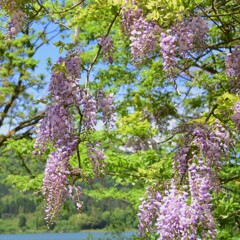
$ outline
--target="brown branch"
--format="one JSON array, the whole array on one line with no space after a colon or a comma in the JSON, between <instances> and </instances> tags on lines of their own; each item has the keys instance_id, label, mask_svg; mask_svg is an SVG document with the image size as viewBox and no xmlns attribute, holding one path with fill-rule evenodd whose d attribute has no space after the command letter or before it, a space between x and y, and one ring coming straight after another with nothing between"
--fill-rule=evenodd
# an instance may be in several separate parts
<instances>
[{"instance_id":1,"label":"brown branch","mask_svg":"<svg viewBox=\"0 0 240 240\"><path fill-rule=\"evenodd\" d=\"M240 175L235 176L224 179L221 179L221 183L224 184L228 183L228 182L240 179Z\"/></svg>"},{"instance_id":2,"label":"brown branch","mask_svg":"<svg viewBox=\"0 0 240 240\"><path fill-rule=\"evenodd\" d=\"M232 13L218 14L212 15L208 15L209 19L210 17L214 17L225 16L233 15L237 14L235 15L240 14L240 12L230 12Z\"/></svg>"},{"instance_id":3,"label":"brown branch","mask_svg":"<svg viewBox=\"0 0 240 240\"><path fill-rule=\"evenodd\" d=\"M204 123L205 125L207 123L210 118L214 113L215 110L218 106L218 104L215 104L212 108L205 120Z\"/></svg>"},{"instance_id":4,"label":"brown branch","mask_svg":"<svg viewBox=\"0 0 240 240\"><path fill-rule=\"evenodd\" d=\"M87 70L87 74L85 84L85 88L87 87L89 80L90 74L92 69L100 54L102 47L99 43L98 45L98 49L97 53L92 62ZM109 34L114 23L118 16L119 16L121 8L114 17L112 21L107 30L107 32L104 37L106 38Z\"/></svg>"},{"instance_id":5,"label":"brown branch","mask_svg":"<svg viewBox=\"0 0 240 240\"><path fill-rule=\"evenodd\" d=\"M41 11L43 8L41 5L40 7L37 11L34 7L34 9L36 13L32 16L30 16L30 19L34 19Z\"/></svg>"},{"instance_id":6,"label":"brown branch","mask_svg":"<svg viewBox=\"0 0 240 240\"><path fill-rule=\"evenodd\" d=\"M60 11L52 12L54 14L58 13L56 14L60 14L65 13L73 9L82 4L85 0L83 0L77 3L71 7L65 10L58 12Z\"/></svg>"},{"instance_id":7,"label":"brown branch","mask_svg":"<svg viewBox=\"0 0 240 240\"><path fill-rule=\"evenodd\" d=\"M21 79L23 75L22 72L19 77L18 82L14 89L14 91L10 99L6 104L4 109L2 113L0 113L1 114L0 123L0 128L3 124L4 120L7 115L9 110L13 104L14 102L18 97L21 91L20 90L22 85L22 81Z\"/></svg>"},{"instance_id":8,"label":"brown branch","mask_svg":"<svg viewBox=\"0 0 240 240\"><path fill-rule=\"evenodd\" d=\"M26 170L28 174L29 174L31 178L34 178L34 176L31 171L26 164L24 159L22 155L18 152L17 151L18 156L21 160L22 167L23 166Z\"/></svg>"},{"instance_id":9,"label":"brown branch","mask_svg":"<svg viewBox=\"0 0 240 240\"><path fill-rule=\"evenodd\" d=\"M23 129L24 128L34 125L39 122L39 121L44 115L44 113L42 113L34 117L33 118L19 123L18 126L9 131L5 136L0 136L0 147L2 146L4 142L8 140L9 138L13 137L15 133Z\"/></svg>"},{"instance_id":10,"label":"brown branch","mask_svg":"<svg viewBox=\"0 0 240 240\"><path fill-rule=\"evenodd\" d=\"M57 24L66 28L69 30L71 30L71 28L67 26L62 23L57 21L52 17L50 12L49 11L44 5L39 2L39 0L37 0L38 5L44 9L47 14L48 14L51 20L52 21ZM54 15L54 12L53 13Z\"/></svg>"}]
</instances>

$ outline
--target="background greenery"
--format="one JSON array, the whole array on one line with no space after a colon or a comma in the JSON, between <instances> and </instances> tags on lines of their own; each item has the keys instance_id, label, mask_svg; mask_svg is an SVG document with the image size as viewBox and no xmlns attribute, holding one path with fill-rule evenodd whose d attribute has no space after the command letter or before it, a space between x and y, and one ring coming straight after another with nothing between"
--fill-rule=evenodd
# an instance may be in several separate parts
<instances>
[{"instance_id":1,"label":"background greenery","mask_svg":"<svg viewBox=\"0 0 240 240\"><path fill-rule=\"evenodd\" d=\"M153 20L165 29L178 19L190 16L197 12L209 21L210 29L207 50L191 56L186 61L179 56L179 76L173 81L168 80L163 72L161 55L159 48L142 62L132 63L129 46L130 42L121 29L120 11L125 1L85 0L73 5L73 1L26 1L17 1L19 6L28 16L21 34L11 41L5 39L7 22L9 13L7 8L3 8L1 12L0 45L0 198L0 233L33 232L48 231L44 220L44 203L40 190L48 151L38 158L32 154L34 141L36 137L35 126L42 117L47 97L45 95L52 65L56 56L46 49L47 45L59 51L59 55L64 55L67 50L80 45L84 50L80 57L82 61L82 77L79 83L84 84L85 77L89 76L89 90L94 91L100 89L114 93L117 117L116 127L109 131L99 129L96 133L86 136L87 142L99 141L104 149L107 163L106 175L100 179L94 179L91 164L87 156L87 148L84 142L80 145L82 163L81 176L76 182L82 189L83 210L79 215L71 202L66 202L53 231L77 231L87 229L108 229L123 230L137 228L137 214L140 197L144 195L146 186L158 182L163 190L173 175L171 165L177 147L181 143L185 130L184 126L193 123L207 123L211 126L217 118L229 131L236 144L231 150L229 159L223 159L221 174L222 192L214 194L213 209L218 226L218 239L237 239L240 235L240 191L239 136L235 127L230 118L233 106L239 98L226 75L224 59L227 53L231 51L235 45L240 44L240 32L239 1L218 1L208 0L184 1L140 0L136 3L142 8L147 19ZM105 63L96 39L105 34L111 35L114 42L113 64ZM77 157L72 156L71 165L77 167ZM41 51L42 61L35 60ZM39 68L42 63L47 69Z\"/></svg>"}]
</instances>

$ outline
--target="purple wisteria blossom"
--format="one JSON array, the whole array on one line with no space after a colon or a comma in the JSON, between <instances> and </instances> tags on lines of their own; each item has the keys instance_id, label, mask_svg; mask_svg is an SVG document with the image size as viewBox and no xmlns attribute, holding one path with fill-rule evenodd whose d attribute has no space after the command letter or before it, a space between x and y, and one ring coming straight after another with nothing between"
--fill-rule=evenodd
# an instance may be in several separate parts
<instances>
[{"instance_id":1,"label":"purple wisteria blossom","mask_svg":"<svg viewBox=\"0 0 240 240\"><path fill-rule=\"evenodd\" d=\"M225 60L226 70L227 75L229 78L234 92L239 91L240 87L240 46L236 46L234 50L230 53L227 56Z\"/></svg>"},{"instance_id":2,"label":"purple wisteria blossom","mask_svg":"<svg viewBox=\"0 0 240 240\"><path fill-rule=\"evenodd\" d=\"M238 102L234 105L233 109L234 111L234 113L231 117L232 121L236 124L237 127L239 132L240 132L240 101L236 101Z\"/></svg>"},{"instance_id":3,"label":"purple wisteria blossom","mask_svg":"<svg viewBox=\"0 0 240 240\"><path fill-rule=\"evenodd\" d=\"M194 17L185 19L181 22L177 22L171 29L171 34L177 39L178 43L178 51L181 55L186 56L190 52L200 51L200 49L205 47L205 43L208 36L208 22L201 17L200 16L196 16Z\"/></svg>"},{"instance_id":4,"label":"purple wisteria blossom","mask_svg":"<svg viewBox=\"0 0 240 240\"><path fill-rule=\"evenodd\" d=\"M194 52L195 53L200 52L205 48L206 44L206 40L208 36L208 23L204 19L199 16L194 17L186 19L173 25L171 29L167 30L166 34L162 31L160 39L160 45L161 51L163 58L163 68L166 72L168 77L173 77L176 73L176 68L179 56L182 56L184 58L188 57L190 53Z\"/></svg>"},{"instance_id":5,"label":"purple wisteria blossom","mask_svg":"<svg viewBox=\"0 0 240 240\"><path fill-rule=\"evenodd\" d=\"M161 28L156 24L152 21L146 21L143 16L143 13L141 9L127 9L127 8L123 10L122 17L122 23L125 34L130 37L129 38L131 42L130 46L131 48L131 54L134 61L140 61L151 54L152 54L157 45L158 41L158 37L161 31Z\"/></svg>"},{"instance_id":6,"label":"purple wisteria blossom","mask_svg":"<svg viewBox=\"0 0 240 240\"><path fill-rule=\"evenodd\" d=\"M140 222L139 227L139 232L140 236L144 236L148 233L154 232L154 228L158 235L159 239L166 240L179 239L184 240L216 239L216 227L214 218L212 214L211 191L219 191L219 171L221 168L220 160L227 155L231 144L230 139L230 133L218 122L210 127L205 125L197 126L191 130L191 134L186 136L186 142L174 159L173 166L176 177L171 181L171 185L167 187L164 194L159 194L159 190L155 185L155 193L158 193L161 197L156 198L153 191L147 190L148 200L143 200L140 209L139 218ZM176 181L180 178L180 182Z\"/></svg>"},{"instance_id":7,"label":"purple wisteria blossom","mask_svg":"<svg viewBox=\"0 0 240 240\"><path fill-rule=\"evenodd\" d=\"M160 193L153 188L148 187L146 190L146 194L147 198L146 199L142 198L139 200L141 200L141 204L139 207L139 212L137 215L139 219L138 231L140 237L144 237L149 234L153 233L154 231L153 223L157 216L159 209L159 205L162 199L162 197Z\"/></svg>"},{"instance_id":8,"label":"purple wisteria blossom","mask_svg":"<svg viewBox=\"0 0 240 240\"><path fill-rule=\"evenodd\" d=\"M104 160L105 160L105 156L102 149L101 151L99 148L100 144L98 143L96 143L94 147L90 147L88 153L89 160L90 158L92 162L93 172L94 172L96 177L98 178L104 175L105 173L105 166L106 164Z\"/></svg>"},{"instance_id":9,"label":"purple wisteria blossom","mask_svg":"<svg viewBox=\"0 0 240 240\"><path fill-rule=\"evenodd\" d=\"M113 41L111 37L112 36L103 36L98 39L99 46L100 44L103 50L103 58L106 62L106 59L109 63L113 63L113 56L112 58L114 48L113 47Z\"/></svg>"},{"instance_id":10,"label":"purple wisteria blossom","mask_svg":"<svg viewBox=\"0 0 240 240\"><path fill-rule=\"evenodd\" d=\"M161 33L160 42L161 51L163 58L163 68L166 72L171 74L172 76L173 74L174 68L175 68L177 63L176 58L176 54L177 48L176 43L176 39L175 37L171 35L167 35L165 32Z\"/></svg>"},{"instance_id":11,"label":"purple wisteria blossom","mask_svg":"<svg viewBox=\"0 0 240 240\"><path fill-rule=\"evenodd\" d=\"M78 85L78 83L80 75L80 70L81 62L78 56L68 56L65 58L60 57L60 58L55 66L62 66L62 69L57 70L53 71L49 88L49 91L55 102L57 102L63 105L69 105L73 104L75 105L79 105L80 101L80 97L79 95L80 91Z\"/></svg>"},{"instance_id":12,"label":"purple wisteria blossom","mask_svg":"<svg viewBox=\"0 0 240 240\"><path fill-rule=\"evenodd\" d=\"M106 94L102 91L99 91L97 96L98 102L97 100L98 106L102 112L103 120L103 124L104 122L105 127L112 127L115 121L115 115L114 108L115 110L114 103L114 98L113 94Z\"/></svg>"},{"instance_id":13,"label":"purple wisteria blossom","mask_svg":"<svg viewBox=\"0 0 240 240\"><path fill-rule=\"evenodd\" d=\"M26 16L24 12L19 9L15 10L14 10L11 15L11 19L9 23L8 24L7 34L7 38L11 39L17 35L22 29L23 28Z\"/></svg>"},{"instance_id":14,"label":"purple wisteria blossom","mask_svg":"<svg viewBox=\"0 0 240 240\"><path fill-rule=\"evenodd\" d=\"M95 128L97 124L97 102L89 92L87 89L83 89L81 92L81 102L83 118L83 129L86 130L95 130Z\"/></svg>"},{"instance_id":15,"label":"purple wisteria blossom","mask_svg":"<svg viewBox=\"0 0 240 240\"><path fill-rule=\"evenodd\" d=\"M70 106L77 106L81 103L80 92L77 82L80 75L80 61L78 56L69 53L66 58L60 58L53 69L49 90L52 97L52 105L47 107L44 118L40 122L39 127L37 130L38 137L35 143L35 152L39 154L46 149L47 143L52 143L55 148L55 151L51 153L47 161L43 182L43 193L46 204L46 219L48 224L52 224L59 212L67 196L74 198L73 192L69 188L68 175L70 175L69 166L69 158L75 153L78 143L78 139L75 133L73 117L70 111ZM80 201L77 201L77 207L81 206Z\"/></svg>"},{"instance_id":16,"label":"purple wisteria blossom","mask_svg":"<svg viewBox=\"0 0 240 240\"><path fill-rule=\"evenodd\" d=\"M55 105L47 107L44 118L40 120L39 126L37 130L38 137L37 138L34 146L38 149L39 147L40 152L44 151L45 149L45 145L46 145L50 142L52 142L54 147L58 148L63 146L67 143L73 141L74 136L73 138L74 128L73 119L72 115L69 114L68 109L67 109L62 105L58 103L55 104Z\"/></svg>"},{"instance_id":17,"label":"purple wisteria blossom","mask_svg":"<svg viewBox=\"0 0 240 240\"><path fill-rule=\"evenodd\" d=\"M65 147L61 147L63 148L59 148L49 156L46 166L44 174L43 185L43 194L45 199L46 205L46 210L45 208L46 216L46 220L48 224L52 224L57 216L65 199L68 194L68 188L67 190L68 183L69 185L67 176L69 172L67 168L68 166L68 161L72 150Z\"/></svg>"}]
</instances>

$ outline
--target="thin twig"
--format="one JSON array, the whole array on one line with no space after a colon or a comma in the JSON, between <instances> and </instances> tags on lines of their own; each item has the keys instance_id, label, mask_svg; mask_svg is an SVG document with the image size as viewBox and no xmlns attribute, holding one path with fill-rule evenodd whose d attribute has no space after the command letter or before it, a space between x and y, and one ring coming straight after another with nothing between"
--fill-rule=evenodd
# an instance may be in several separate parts
<instances>
[{"instance_id":1,"label":"thin twig","mask_svg":"<svg viewBox=\"0 0 240 240\"><path fill-rule=\"evenodd\" d=\"M214 113L215 110L218 106L218 104L215 104L212 108L205 120L204 123L205 125L207 123L210 118Z\"/></svg>"},{"instance_id":2,"label":"thin twig","mask_svg":"<svg viewBox=\"0 0 240 240\"><path fill-rule=\"evenodd\" d=\"M77 3L71 7L65 10L58 12L60 11L53 12L51 13L57 14L55 13L60 14L65 13L73 9L82 4L85 0L83 0Z\"/></svg>"},{"instance_id":3,"label":"thin twig","mask_svg":"<svg viewBox=\"0 0 240 240\"><path fill-rule=\"evenodd\" d=\"M62 23L57 21L52 17L50 12L49 11L44 5L39 2L39 0L37 0L37 3L40 4L38 5L42 7L49 16L51 20L52 21L57 24L69 30L71 30L71 28Z\"/></svg>"},{"instance_id":4,"label":"thin twig","mask_svg":"<svg viewBox=\"0 0 240 240\"><path fill-rule=\"evenodd\" d=\"M88 86L90 74L92 69L100 54L102 47L99 43L98 45L98 49L97 53L92 62L87 70L87 74L85 82L85 89ZM114 18L109 26L107 31L104 37L106 38L109 34L114 23L118 16L119 16L121 8L114 17Z\"/></svg>"},{"instance_id":5,"label":"thin twig","mask_svg":"<svg viewBox=\"0 0 240 240\"><path fill-rule=\"evenodd\" d=\"M44 115L44 113L42 113L34 117L33 118L19 123L18 126L17 126L11 130L4 136L0 136L0 145L1 147L6 140L14 136L14 134L24 128L34 125L39 122L39 121Z\"/></svg>"}]
</instances>

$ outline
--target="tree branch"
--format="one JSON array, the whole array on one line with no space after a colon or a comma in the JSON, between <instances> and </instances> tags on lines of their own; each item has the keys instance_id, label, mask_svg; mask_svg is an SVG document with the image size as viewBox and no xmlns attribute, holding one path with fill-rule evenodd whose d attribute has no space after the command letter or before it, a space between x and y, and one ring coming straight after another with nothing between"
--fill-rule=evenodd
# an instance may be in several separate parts
<instances>
[{"instance_id":1,"label":"tree branch","mask_svg":"<svg viewBox=\"0 0 240 240\"><path fill-rule=\"evenodd\" d=\"M13 104L14 102L18 97L21 91L20 90L22 85L22 81L21 79L23 75L22 72L19 77L18 82L14 89L14 91L9 101L7 102L3 111L1 114L0 123L0 128L3 124L4 120L7 115L9 110Z\"/></svg>"},{"instance_id":2,"label":"tree branch","mask_svg":"<svg viewBox=\"0 0 240 240\"><path fill-rule=\"evenodd\" d=\"M24 128L34 125L39 122L39 121L44 115L44 113L42 113L36 116L31 119L24 121L20 123L19 124L19 125L11 130L4 136L0 136L0 148L6 140L14 136L14 134Z\"/></svg>"},{"instance_id":3,"label":"tree branch","mask_svg":"<svg viewBox=\"0 0 240 240\"><path fill-rule=\"evenodd\" d=\"M97 53L92 62L87 70L87 74L85 82L85 88L87 87L89 80L90 74L92 69L100 54L102 46L98 44L98 49ZM108 28L107 32L104 37L106 38L109 34L114 23L118 16L119 16L121 8L116 14L113 19L111 23Z\"/></svg>"}]
</instances>

